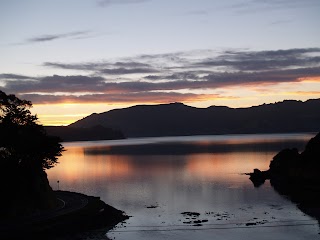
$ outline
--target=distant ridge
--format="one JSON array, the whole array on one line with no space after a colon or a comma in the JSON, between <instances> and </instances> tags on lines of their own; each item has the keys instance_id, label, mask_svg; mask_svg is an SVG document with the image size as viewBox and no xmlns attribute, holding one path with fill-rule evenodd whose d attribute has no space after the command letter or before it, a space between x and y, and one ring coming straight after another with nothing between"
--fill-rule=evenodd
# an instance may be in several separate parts
<instances>
[{"instance_id":1,"label":"distant ridge","mask_svg":"<svg viewBox=\"0 0 320 240\"><path fill-rule=\"evenodd\" d=\"M190 135L229 134L260 133L313 132L318 132L320 129L320 99L311 99L304 102L293 100L287 100L280 102L244 108L231 108L224 106L211 106L207 108L197 108L185 105L182 103L175 103L155 105L139 105L122 109L116 109L106 112L98 114L94 113L68 126L71 127L84 128L88 128L99 125L109 128L120 130L127 137L177 136Z\"/></svg>"},{"instance_id":2,"label":"distant ridge","mask_svg":"<svg viewBox=\"0 0 320 240\"><path fill-rule=\"evenodd\" d=\"M88 128L83 128L59 126L46 126L45 129L48 135L55 136L59 137L63 142L74 141L85 141L102 140L106 140L123 139L124 135L120 131L114 130L110 128L106 128L100 125L96 125Z\"/></svg>"}]
</instances>

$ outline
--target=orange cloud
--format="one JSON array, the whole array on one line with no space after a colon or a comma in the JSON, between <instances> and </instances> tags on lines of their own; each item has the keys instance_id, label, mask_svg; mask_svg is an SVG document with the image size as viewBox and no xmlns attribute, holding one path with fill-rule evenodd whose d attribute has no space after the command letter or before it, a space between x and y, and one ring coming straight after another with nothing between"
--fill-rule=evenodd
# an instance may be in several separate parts
<instances>
[{"instance_id":1,"label":"orange cloud","mask_svg":"<svg viewBox=\"0 0 320 240\"><path fill-rule=\"evenodd\" d=\"M287 92L283 94L288 95L293 95L308 96L316 96L320 97L320 91L294 91L292 92Z\"/></svg>"},{"instance_id":2,"label":"orange cloud","mask_svg":"<svg viewBox=\"0 0 320 240\"><path fill-rule=\"evenodd\" d=\"M299 81L304 82L320 82L320 76L315 76L317 77L307 77L299 78Z\"/></svg>"}]
</instances>

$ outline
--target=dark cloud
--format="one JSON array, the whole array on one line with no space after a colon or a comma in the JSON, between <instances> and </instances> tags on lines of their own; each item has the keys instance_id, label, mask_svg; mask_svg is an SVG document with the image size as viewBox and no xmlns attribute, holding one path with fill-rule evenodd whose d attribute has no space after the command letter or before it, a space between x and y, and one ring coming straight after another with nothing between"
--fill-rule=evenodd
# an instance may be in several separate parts
<instances>
[{"instance_id":1,"label":"dark cloud","mask_svg":"<svg viewBox=\"0 0 320 240\"><path fill-rule=\"evenodd\" d=\"M115 66L129 68L146 67L144 68L148 67L151 67L151 65L146 63L136 62L131 61L129 62L115 62L114 65Z\"/></svg>"},{"instance_id":2,"label":"dark cloud","mask_svg":"<svg viewBox=\"0 0 320 240\"><path fill-rule=\"evenodd\" d=\"M303 67L312 65L316 66L320 65L320 56L311 56L307 54L315 53L320 54L320 48L311 48L309 49L291 49L287 50L267 51L252 52L248 51L247 52L241 51L227 51L218 57L205 59L195 64L197 68L198 67L227 67L233 70L250 71L255 71L259 70L261 71L273 69L280 69L296 67Z\"/></svg>"},{"instance_id":3,"label":"dark cloud","mask_svg":"<svg viewBox=\"0 0 320 240\"><path fill-rule=\"evenodd\" d=\"M149 75L143 78L150 80L168 80L172 81L188 80L198 80L200 77L198 75L203 72L201 71L194 71L190 72L189 71L185 72L182 72L174 73L170 75ZM204 72L207 73L208 73L208 71Z\"/></svg>"},{"instance_id":4,"label":"dark cloud","mask_svg":"<svg viewBox=\"0 0 320 240\"><path fill-rule=\"evenodd\" d=\"M282 70L263 72L264 73L256 72L214 72L210 74L204 76L193 81L187 80L181 80L157 83L145 83L141 86L145 90L152 87L152 90L170 90L193 89L214 89L233 86L250 85L256 85L275 84L293 82L299 82L304 80L301 78L310 77L320 77L320 67L316 68L305 68ZM134 89L137 91L140 89Z\"/></svg>"},{"instance_id":5,"label":"dark cloud","mask_svg":"<svg viewBox=\"0 0 320 240\"><path fill-rule=\"evenodd\" d=\"M146 62L150 64L159 64L163 65L170 64L181 65L186 64L190 62L190 59L187 58L197 53L197 51L189 51L187 52L175 52L171 53L155 54L145 54L139 55L128 59L135 61Z\"/></svg>"},{"instance_id":6,"label":"dark cloud","mask_svg":"<svg viewBox=\"0 0 320 240\"><path fill-rule=\"evenodd\" d=\"M84 92L91 91L96 92L99 88L99 86L103 84L104 78L100 77L74 76L64 76L55 75L46 77L40 78L35 81L30 81L26 80L22 82L17 79L16 81L12 81L8 82L4 88L8 92L22 93L35 92Z\"/></svg>"},{"instance_id":7,"label":"dark cloud","mask_svg":"<svg viewBox=\"0 0 320 240\"><path fill-rule=\"evenodd\" d=\"M190 59L187 59L186 56L193 55L193 51L188 52L179 52L160 54L139 55L134 57L126 58L121 59L121 61L114 61L116 62L106 61L89 62L79 63L73 63L51 62L44 62L42 66L52 68L72 70L79 70L99 72L105 69L110 69L125 68L129 69L138 68L151 69L150 71L146 71L146 73L154 72L157 68L167 69L179 67L182 67L190 63Z\"/></svg>"},{"instance_id":8,"label":"dark cloud","mask_svg":"<svg viewBox=\"0 0 320 240\"><path fill-rule=\"evenodd\" d=\"M76 32L72 32L60 34L50 34L42 35L27 39L24 43L31 43L44 42L51 41L59 39L68 38L82 38L86 36L91 32L88 31L74 31Z\"/></svg>"},{"instance_id":9,"label":"dark cloud","mask_svg":"<svg viewBox=\"0 0 320 240\"><path fill-rule=\"evenodd\" d=\"M134 74L141 74L150 73L154 73L158 72L158 70L150 68L114 68L112 69L104 69L100 71L100 72L104 74L117 75Z\"/></svg>"},{"instance_id":10,"label":"dark cloud","mask_svg":"<svg viewBox=\"0 0 320 240\"><path fill-rule=\"evenodd\" d=\"M113 63L109 62L103 62L81 63L77 63L71 64L52 62L45 62L42 66L60 69L75 70L90 71L100 73L110 74L117 75L137 73L152 73L159 72L153 68L150 64L138 62L130 61L128 62L117 62Z\"/></svg>"},{"instance_id":11,"label":"dark cloud","mask_svg":"<svg viewBox=\"0 0 320 240\"><path fill-rule=\"evenodd\" d=\"M274 84L290 82L298 82L302 81L302 78L311 77L320 77L320 67L315 68L306 68L292 69L272 71L267 71L262 73L258 72L254 72L250 73L246 72L224 73L218 73L210 74L204 77L204 78L214 86L219 87L235 86L244 85L255 85L270 84Z\"/></svg>"},{"instance_id":12,"label":"dark cloud","mask_svg":"<svg viewBox=\"0 0 320 240\"><path fill-rule=\"evenodd\" d=\"M10 92L22 93L39 92L63 92L67 93L78 92L90 92L94 93L98 92L109 93L131 93L157 91L175 91L183 89L213 89L234 86L249 85L272 84L287 82L298 82L307 77L320 77L320 67L315 68L305 68L281 70L264 72L262 75L260 72L213 72L202 77L198 77L197 80L186 80L184 74L176 75L176 79L172 81L158 82L132 81L118 82L107 82L105 78L99 77L75 76L62 76L56 75L49 77L45 77L36 81L11 81L6 84L5 91Z\"/></svg>"},{"instance_id":13,"label":"dark cloud","mask_svg":"<svg viewBox=\"0 0 320 240\"><path fill-rule=\"evenodd\" d=\"M25 75L9 74L0 74L0 80L19 80L30 79L34 79L33 77L25 76Z\"/></svg>"},{"instance_id":14,"label":"dark cloud","mask_svg":"<svg viewBox=\"0 0 320 240\"><path fill-rule=\"evenodd\" d=\"M201 51L136 56L130 59L122 59L112 62L93 62L68 64L64 63L45 62L44 66L53 68L79 70L95 76L74 75L70 76L55 75L51 76L33 78L23 75L7 74L0 74L0 80L6 79L2 85L3 90L10 93L22 94L30 96L37 101L45 101L46 96L53 101L61 101L65 100L72 101L82 98L78 101L98 101L99 97L103 101L114 101L125 102L129 99L133 101L133 96L140 100L144 97L147 102L147 96L152 95L156 92L161 92L163 96L179 97L178 93L185 89L196 90L209 89L213 91L221 88L230 87L274 85L281 83L295 83L303 81L307 78L320 78L320 48L308 48L304 49L293 49L270 51L256 51L230 50L219 52ZM141 78L134 77L127 74L140 74ZM87 96L76 97L73 93ZM166 95L162 92L170 92L170 95ZM57 97L55 93L60 93Z\"/></svg>"},{"instance_id":15,"label":"dark cloud","mask_svg":"<svg viewBox=\"0 0 320 240\"><path fill-rule=\"evenodd\" d=\"M104 67L109 66L109 64L107 63L98 63L100 62L94 63L80 63L72 64L66 63L50 62L46 62L42 65L46 67L61 69L74 70L92 71L96 71Z\"/></svg>"},{"instance_id":16,"label":"dark cloud","mask_svg":"<svg viewBox=\"0 0 320 240\"><path fill-rule=\"evenodd\" d=\"M313 64L318 66L320 63L320 57L311 57L307 59L289 59L291 58L285 59L264 59L236 61L236 60L209 60L198 63L199 66L210 67L210 66L215 67L228 67L234 70L249 71L264 71L272 69L281 69L285 68L294 67L308 66Z\"/></svg>"},{"instance_id":17,"label":"dark cloud","mask_svg":"<svg viewBox=\"0 0 320 240\"><path fill-rule=\"evenodd\" d=\"M161 80L167 80L172 78L170 76L158 75L147 75L149 76L145 76L144 79L156 81Z\"/></svg>"},{"instance_id":18,"label":"dark cloud","mask_svg":"<svg viewBox=\"0 0 320 240\"><path fill-rule=\"evenodd\" d=\"M228 50L230 51L225 51L225 54L221 56L223 57L227 55L227 54L232 55L240 55L242 59L243 58L247 58L246 59L254 57L257 58L269 58L282 57L280 58L286 57L284 58L293 57L299 57L304 55L302 54L315 53L320 53L320 48L296 48L294 49L277 50L259 51L240 51L234 50L236 51Z\"/></svg>"}]
</instances>

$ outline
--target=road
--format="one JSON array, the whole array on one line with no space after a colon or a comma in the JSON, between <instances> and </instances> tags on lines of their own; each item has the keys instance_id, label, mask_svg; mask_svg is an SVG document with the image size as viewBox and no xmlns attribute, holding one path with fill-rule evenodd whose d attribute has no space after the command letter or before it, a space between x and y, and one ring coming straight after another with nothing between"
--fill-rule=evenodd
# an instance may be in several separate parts
<instances>
[{"instance_id":1,"label":"road","mask_svg":"<svg viewBox=\"0 0 320 240\"><path fill-rule=\"evenodd\" d=\"M18 231L26 229L30 229L30 227L39 224L46 222L49 222L59 217L72 213L74 213L82 209L88 205L88 198L84 195L78 193L63 191L55 191L57 197L60 202L58 207L52 210L44 211L39 214L35 214L31 216L21 218L7 221L0 221L0 236L9 236L13 235Z\"/></svg>"}]
</instances>

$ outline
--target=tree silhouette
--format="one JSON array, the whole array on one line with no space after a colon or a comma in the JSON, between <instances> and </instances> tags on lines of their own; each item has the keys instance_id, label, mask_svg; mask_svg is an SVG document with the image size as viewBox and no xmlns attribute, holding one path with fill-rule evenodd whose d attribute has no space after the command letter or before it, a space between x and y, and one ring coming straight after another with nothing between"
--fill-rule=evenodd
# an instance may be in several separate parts
<instances>
[{"instance_id":1,"label":"tree silhouette","mask_svg":"<svg viewBox=\"0 0 320 240\"><path fill-rule=\"evenodd\" d=\"M48 136L42 125L38 124L36 115L32 115L29 109L32 107L32 103L26 100L22 100L13 95L8 95L0 90L0 180L3 185L2 190L2 196L0 199L0 217L13 217L31 214L40 210L54 208L56 205L56 198L49 184L45 170L50 168L57 164L59 155L60 157L63 149L57 137Z\"/></svg>"},{"instance_id":2,"label":"tree silhouette","mask_svg":"<svg viewBox=\"0 0 320 240\"><path fill-rule=\"evenodd\" d=\"M29 109L32 107L32 103L26 100L22 100L13 95L8 95L1 91L0 92L0 159L2 167L11 168L23 168L31 170L49 169L57 163L57 157L61 156L63 149L62 145L59 142L59 138L50 136L47 135L43 127L37 123L37 115L32 115Z\"/></svg>"}]
</instances>

